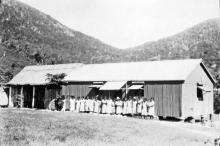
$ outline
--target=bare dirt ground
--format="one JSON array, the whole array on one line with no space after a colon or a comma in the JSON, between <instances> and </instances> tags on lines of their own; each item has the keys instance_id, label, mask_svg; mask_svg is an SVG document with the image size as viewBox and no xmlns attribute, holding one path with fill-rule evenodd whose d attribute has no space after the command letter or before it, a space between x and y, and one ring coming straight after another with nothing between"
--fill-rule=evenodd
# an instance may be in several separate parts
<instances>
[{"instance_id":1,"label":"bare dirt ground","mask_svg":"<svg viewBox=\"0 0 220 146\"><path fill-rule=\"evenodd\" d=\"M65 145L78 145L82 146L93 145L100 146L104 145L111 146L118 146L116 145L129 146L137 145L144 146L180 146L214 146L214 139L220 137L220 129L206 126L202 126L199 124L192 124L180 122L161 121L153 120L147 120L132 118L117 116L98 115L90 114L82 114L70 112L57 112L26 109L0 109L0 145L25 146L31 145L36 146L41 145L54 145L58 146ZM217 115L215 119L220 119Z\"/></svg>"}]
</instances>

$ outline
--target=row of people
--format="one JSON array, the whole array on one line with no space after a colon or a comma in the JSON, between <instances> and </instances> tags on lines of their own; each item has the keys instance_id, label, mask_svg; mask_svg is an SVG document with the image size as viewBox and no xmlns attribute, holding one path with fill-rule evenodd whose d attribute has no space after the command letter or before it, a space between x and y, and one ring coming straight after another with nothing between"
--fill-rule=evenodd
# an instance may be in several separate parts
<instances>
[{"instance_id":1,"label":"row of people","mask_svg":"<svg viewBox=\"0 0 220 146\"><path fill-rule=\"evenodd\" d=\"M149 99L141 97L130 97L126 99L122 100L118 97L117 96L116 100L112 100L111 98L104 98L100 97L92 98L86 97L76 98L72 96L69 98L64 99L64 104L62 110L65 111L71 111L82 112L91 113L110 114L124 115L135 116L140 116L144 117L144 118L148 116L152 118L154 117L154 98Z\"/></svg>"}]
</instances>

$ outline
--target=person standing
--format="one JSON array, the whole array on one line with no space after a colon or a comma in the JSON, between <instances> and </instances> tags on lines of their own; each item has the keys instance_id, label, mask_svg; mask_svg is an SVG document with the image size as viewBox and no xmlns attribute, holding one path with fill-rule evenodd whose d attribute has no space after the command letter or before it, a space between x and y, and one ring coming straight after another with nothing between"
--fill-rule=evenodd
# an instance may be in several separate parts
<instances>
[{"instance_id":1,"label":"person standing","mask_svg":"<svg viewBox=\"0 0 220 146\"><path fill-rule=\"evenodd\" d=\"M61 111L66 111L66 102L67 104L65 96L61 96L61 99L63 103L63 106Z\"/></svg>"},{"instance_id":2,"label":"person standing","mask_svg":"<svg viewBox=\"0 0 220 146\"><path fill-rule=\"evenodd\" d=\"M123 104L119 97L117 97L117 99L115 103L116 105L116 113L117 115L121 115L122 113L122 106Z\"/></svg>"},{"instance_id":3,"label":"person standing","mask_svg":"<svg viewBox=\"0 0 220 146\"><path fill-rule=\"evenodd\" d=\"M90 97L89 102L89 112L92 113L94 112L94 98Z\"/></svg>"},{"instance_id":4,"label":"person standing","mask_svg":"<svg viewBox=\"0 0 220 146\"><path fill-rule=\"evenodd\" d=\"M77 97L76 104L76 112L80 112L80 97Z\"/></svg>"},{"instance_id":5,"label":"person standing","mask_svg":"<svg viewBox=\"0 0 220 146\"><path fill-rule=\"evenodd\" d=\"M122 112L124 116L127 115L127 99L125 97L123 101L122 104L123 102Z\"/></svg>"},{"instance_id":6,"label":"person standing","mask_svg":"<svg viewBox=\"0 0 220 146\"><path fill-rule=\"evenodd\" d=\"M98 100L98 96L96 96L94 103L94 112L96 113L100 113L100 108L101 102L102 101Z\"/></svg>"},{"instance_id":7,"label":"person standing","mask_svg":"<svg viewBox=\"0 0 220 146\"><path fill-rule=\"evenodd\" d=\"M135 96L133 97L132 106L132 115L134 118L137 114L137 100Z\"/></svg>"},{"instance_id":8,"label":"person standing","mask_svg":"<svg viewBox=\"0 0 220 146\"><path fill-rule=\"evenodd\" d=\"M88 113L89 111L89 99L86 95L85 100L85 112Z\"/></svg>"},{"instance_id":9,"label":"person standing","mask_svg":"<svg viewBox=\"0 0 220 146\"><path fill-rule=\"evenodd\" d=\"M85 100L83 96L82 95L80 102L80 112L85 112Z\"/></svg>"},{"instance_id":10,"label":"person standing","mask_svg":"<svg viewBox=\"0 0 220 146\"><path fill-rule=\"evenodd\" d=\"M137 104L137 116L140 117L141 117L142 108L143 102L143 101L142 97L138 97Z\"/></svg>"},{"instance_id":11,"label":"person standing","mask_svg":"<svg viewBox=\"0 0 220 146\"><path fill-rule=\"evenodd\" d=\"M112 108L111 113L112 115L116 114L116 109L115 100L112 100L112 106L111 104Z\"/></svg>"},{"instance_id":12,"label":"person standing","mask_svg":"<svg viewBox=\"0 0 220 146\"><path fill-rule=\"evenodd\" d=\"M127 115L130 116L132 115L132 101L130 96L127 101Z\"/></svg>"},{"instance_id":13,"label":"person standing","mask_svg":"<svg viewBox=\"0 0 220 146\"><path fill-rule=\"evenodd\" d=\"M147 98L144 98L142 105L142 113L141 114L143 119L144 117L144 120L147 116Z\"/></svg>"},{"instance_id":14,"label":"person standing","mask_svg":"<svg viewBox=\"0 0 220 146\"><path fill-rule=\"evenodd\" d=\"M155 108L154 110L155 104L153 96L150 100L149 104L148 102L149 109L148 114L150 117L150 119L153 119L155 114Z\"/></svg>"},{"instance_id":15,"label":"person standing","mask_svg":"<svg viewBox=\"0 0 220 146\"><path fill-rule=\"evenodd\" d=\"M70 111L75 111L76 109L76 100L74 96L71 96L70 101Z\"/></svg>"},{"instance_id":16,"label":"person standing","mask_svg":"<svg viewBox=\"0 0 220 146\"><path fill-rule=\"evenodd\" d=\"M65 112L66 111L70 111L70 96L65 96L67 97L63 97L65 98L66 106Z\"/></svg>"},{"instance_id":17,"label":"person standing","mask_svg":"<svg viewBox=\"0 0 220 146\"><path fill-rule=\"evenodd\" d=\"M102 112L100 113L105 114L106 114L107 110L107 103L106 98L105 96L102 100Z\"/></svg>"},{"instance_id":18,"label":"person standing","mask_svg":"<svg viewBox=\"0 0 220 146\"><path fill-rule=\"evenodd\" d=\"M106 109L107 107L106 112L107 114L111 114L112 112L112 99L109 97L106 101Z\"/></svg>"}]
</instances>

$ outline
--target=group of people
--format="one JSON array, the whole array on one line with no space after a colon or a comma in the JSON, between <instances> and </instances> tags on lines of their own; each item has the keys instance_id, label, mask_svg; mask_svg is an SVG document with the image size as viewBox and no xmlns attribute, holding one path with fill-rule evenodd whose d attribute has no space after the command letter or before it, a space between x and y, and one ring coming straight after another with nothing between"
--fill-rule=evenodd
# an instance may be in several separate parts
<instances>
[{"instance_id":1,"label":"group of people","mask_svg":"<svg viewBox=\"0 0 220 146\"><path fill-rule=\"evenodd\" d=\"M118 97L114 100L110 98L96 96L95 98L89 97L80 97L76 98L73 96L69 96L71 97L65 97L52 100L49 106L49 109L54 110L58 110L57 106L58 108L59 106L59 110L66 111L71 111L83 113L94 113L101 114L118 115L147 118L148 117L150 118L154 118L154 98L149 99L142 97L129 97L125 99L121 99ZM54 108L52 109L52 104Z\"/></svg>"}]
</instances>

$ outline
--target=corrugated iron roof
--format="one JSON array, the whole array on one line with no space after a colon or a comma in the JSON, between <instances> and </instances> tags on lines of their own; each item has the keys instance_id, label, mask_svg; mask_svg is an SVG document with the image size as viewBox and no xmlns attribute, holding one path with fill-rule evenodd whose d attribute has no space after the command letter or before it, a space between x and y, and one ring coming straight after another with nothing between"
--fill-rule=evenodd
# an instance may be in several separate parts
<instances>
[{"instance_id":1,"label":"corrugated iron roof","mask_svg":"<svg viewBox=\"0 0 220 146\"><path fill-rule=\"evenodd\" d=\"M84 64L78 63L74 63L72 64L67 64L49 65L43 65L27 66L12 79L8 84L15 85L27 85L25 84L34 85L42 85L50 83L48 82L50 81L46 80L47 77L45 76L49 73L50 74L59 74L64 73L68 75L71 72L75 69L78 68Z\"/></svg>"},{"instance_id":2,"label":"corrugated iron roof","mask_svg":"<svg viewBox=\"0 0 220 146\"><path fill-rule=\"evenodd\" d=\"M116 63L93 64L89 64L85 65L79 63L71 64L48 65L38 66L27 66L11 80L8 84L17 85L23 85L27 84L34 85L39 85L48 84L48 81L46 79L46 73L55 74L65 73L68 75L62 80L66 82L83 81L91 81L95 82L104 81L184 81L189 75L198 65L202 65L202 59L187 59L185 60L172 60L156 61L138 62ZM211 76L207 71L208 76ZM214 79L210 78L212 81Z\"/></svg>"},{"instance_id":3,"label":"corrugated iron roof","mask_svg":"<svg viewBox=\"0 0 220 146\"><path fill-rule=\"evenodd\" d=\"M126 84L126 81L122 81L118 82L120 81L109 82L111 81L107 82L102 86L101 86L99 90L120 90L122 87L123 86Z\"/></svg>"},{"instance_id":4,"label":"corrugated iron roof","mask_svg":"<svg viewBox=\"0 0 220 146\"><path fill-rule=\"evenodd\" d=\"M188 59L184 60L173 60L155 61L139 62L117 63L94 64L91 64L85 65L72 72L67 76L64 79L64 81L184 81L187 77L196 67L197 66L202 63L202 59Z\"/></svg>"},{"instance_id":5,"label":"corrugated iron roof","mask_svg":"<svg viewBox=\"0 0 220 146\"><path fill-rule=\"evenodd\" d=\"M129 87L128 90L132 90L143 89L143 87L142 89L143 85L133 85Z\"/></svg>"}]
</instances>

